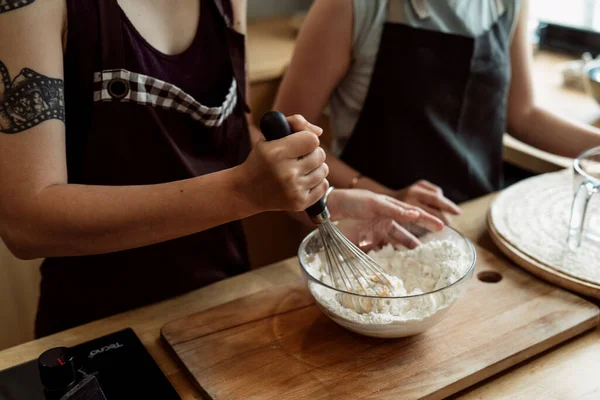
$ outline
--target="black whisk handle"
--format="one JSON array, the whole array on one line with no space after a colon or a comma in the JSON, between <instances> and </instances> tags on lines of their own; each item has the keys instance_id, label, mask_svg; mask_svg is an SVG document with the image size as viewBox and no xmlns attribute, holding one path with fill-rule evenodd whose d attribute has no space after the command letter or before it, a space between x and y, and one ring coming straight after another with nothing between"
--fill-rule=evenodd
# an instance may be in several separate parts
<instances>
[{"instance_id":1,"label":"black whisk handle","mask_svg":"<svg viewBox=\"0 0 600 400\"><path fill-rule=\"evenodd\" d=\"M267 141L271 141L283 138L291 134L292 134L292 130L284 115L280 112L276 111L269 111L262 116L260 123L260 128Z\"/></svg>"},{"instance_id":2,"label":"black whisk handle","mask_svg":"<svg viewBox=\"0 0 600 400\"><path fill-rule=\"evenodd\" d=\"M309 216L309 217L313 218L317 217L323 213L327 208L323 197L314 204L306 209L305 211Z\"/></svg>"},{"instance_id":3,"label":"black whisk handle","mask_svg":"<svg viewBox=\"0 0 600 400\"><path fill-rule=\"evenodd\" d=\"M276 111L269 111L262 116L260 123L260 128L267 141L270 141L280 139L292 134L292 130L284 115L280 112ZM312 218L319 216L326 210L326 205L324 199L322 198L311 206L306 209L307 214Z\"/></svg>"}]
</instances>

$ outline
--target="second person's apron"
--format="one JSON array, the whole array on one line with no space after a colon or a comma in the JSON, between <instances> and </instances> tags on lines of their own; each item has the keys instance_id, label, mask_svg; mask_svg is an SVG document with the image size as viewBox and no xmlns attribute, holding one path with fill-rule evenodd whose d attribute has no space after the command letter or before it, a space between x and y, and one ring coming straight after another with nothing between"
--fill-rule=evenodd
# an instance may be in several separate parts
<instances>
[{"instance_id":1,"label":"second person's apron","mask_svg":"<svg viewBox=\"0 0 600 400\"><path fill-rule=\"evenodd\" d=\"M510 76L510 60L509 56L511 24L505 12L488 32L474 38L421 29L389 22L384 27L379 50L367 96L357 124L340 158L363 174L392 189L401 189L420 179L428 180L442 188L446 196L458 203L499 189L502 167L502 136L505 131L507 98ZM415 10L418 15L424 10Z\"/></svg>"}]
</instances>

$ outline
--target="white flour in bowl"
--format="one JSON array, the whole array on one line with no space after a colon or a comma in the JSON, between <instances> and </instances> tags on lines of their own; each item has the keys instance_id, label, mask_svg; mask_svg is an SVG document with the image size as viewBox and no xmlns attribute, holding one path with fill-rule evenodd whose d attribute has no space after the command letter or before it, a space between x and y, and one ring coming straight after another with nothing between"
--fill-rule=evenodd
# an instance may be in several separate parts
<instances>
[{"instance_id":1,"label":"white flour in bowl","mask_svg":"<svg viewBox=\"0 0 600 400\"><path fill-rule=\"evenodd\" d=\"M378 251L368 253L385 271L394 288L394 293L387 296L405 296L422 294L446 287L461 278L470 266L470 259L468 254L452 241L440 240L426 243L413 250L395 250L390 244ZM331 289L312 283L309 288L316 300L331 317L339 317L349 322L360 324L376 325L397 323L420 322L432 317L441 310L446 308L458 298L458 290L450 290L433 293L428 295L398 299L381 297L374 299L337 293ZM331 286L331 278L327 273L327 264L317 255L307 266L307 271L316 279ZM361 307L357 307L356 302L360 297Z\"/></svg>"}]
</instances>

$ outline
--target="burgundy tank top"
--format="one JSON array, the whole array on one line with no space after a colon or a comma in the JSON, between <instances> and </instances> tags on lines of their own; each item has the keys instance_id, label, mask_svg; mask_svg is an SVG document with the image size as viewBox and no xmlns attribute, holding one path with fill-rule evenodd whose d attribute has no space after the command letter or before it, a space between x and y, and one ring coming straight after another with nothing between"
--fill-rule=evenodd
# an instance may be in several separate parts
<instances>
[{"instance_id":1,"label":"burgundy tank top","mask_svg":"<svg viewBox=\"0 0 600 400\"><path fill-rule=\"evenodd\" d=\"M244 37L229 27L232 16L230 0L201 0L199 24L195 38L187 50L177 55L165 55L155 49L140 35L114 0L68 0L68 43L64 59L65 85L67 163L70 183L97 185L131 185L154 184L190 178L232 167L244 161L251 148L246 120ZM36 322L36 336L42 336L183 293L248 270L248 260L241 223L234 222L186 237L136 249L93 256L48 258L42 265L41 293Z\"/></svg>"}]
</instances>

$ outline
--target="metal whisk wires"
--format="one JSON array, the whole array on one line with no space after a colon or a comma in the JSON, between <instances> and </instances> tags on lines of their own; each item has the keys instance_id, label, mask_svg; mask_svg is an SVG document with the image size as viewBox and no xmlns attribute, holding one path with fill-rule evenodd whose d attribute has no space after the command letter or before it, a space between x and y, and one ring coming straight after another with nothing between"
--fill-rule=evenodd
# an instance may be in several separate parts
<instances>
[{"instance_id":1,"label":"metal whisk wires","mask_svg":"<svg viewBox=\"0 0 600 400\"><path fill-rule=\"evenodd\" d=\"M322 240L327 266L328 273L335 287L349 292L373 296L382 296L386 297L393 296L393 286L380 266L371 258L344 236L328 218L317 226Z\"/></svg>"}]
</instances>

